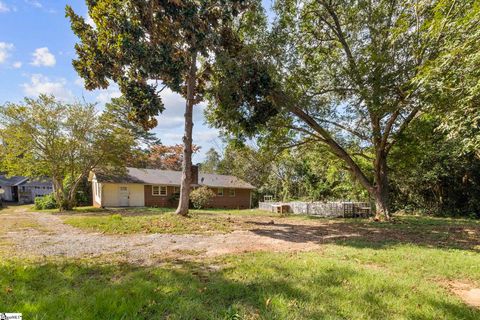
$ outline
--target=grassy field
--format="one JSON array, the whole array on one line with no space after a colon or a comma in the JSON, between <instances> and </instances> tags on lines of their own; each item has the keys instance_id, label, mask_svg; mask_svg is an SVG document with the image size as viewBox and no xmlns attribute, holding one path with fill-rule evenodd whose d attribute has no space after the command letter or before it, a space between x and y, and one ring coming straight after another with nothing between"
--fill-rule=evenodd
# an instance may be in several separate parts
<instances>
[{"instance_id":1,"label":"grassy field","mask_svg":"<svg viewBox=\"0 0 480 320\"><path fill-rule=\"evenodd\" d=\"M429 242L439 245L444 244L451 247L455 244L459 247L471 246L469 228L480 228L479 220L442 218L419 216L397 216L394 222L379 223L363 219L325 219L301 215L292 215L284 217L272 213L259 210L191 210L191 217L184 217L174 214L174 209L158 208L131 208L89 212L85 209L71 213L61 214L64 223L86 230L111 234L157 233L180 234L201 234L226 233L235 230L248 230L259 227L262 223L267 224L273 220L277 223L295 224L302 223L306 234L314 233L319 230L329 232L328 228L335 227L341 232L359 232L370 241L379 241L383 234L387 240L401 240L402 236L406 242ZM315 229L320 225L324 225L326 223L331 224L320 229ZM460 232L465 228L467 232ZM375 229L373 235L371 228Z\"/></svg>"},{"instance_id":2,"label":"grassy field","mask_svg":"<svg viewBox=\"0 0 480 320\"><path fill-rule=\"evenodd\" d=\"M288 222L299 222L306 229L297 229L299 233L313 233L324 227L327 232L333 233L341 229L347 232L354 230L361 236L334 240L324 243L318 251L291 253L258 252L209 258L164 260L161 265L145 266L115 262L115 257L104 259L33 258L20 260L11 252L0 250L0 312L22 312L25 319L460 319L480 319L480 310L466 305L451 289L453 283L462 282L473 288L480 288L480 223L473 220L427 218L423 217L400 217L393 223L375 223L362 220L340 220L323 225L316 225L319 220L305 217L281 218L277 216L274 223L283 229ZM90 214L80 213L64 219L76 219L90 223L114 220L120 220L123 229L127 224L144 222L159 218L174 219L167 211L153 210L149 212L110 212ZM205 219L247 219L270 220L271 214L249 212L196 212L192 220L203 225ZM34 227L27 220L16 227ZM279 229L269 236L283 237ZM132 227L128 232L133 232L135 228L145 233L144 227ZM225 230L220 227L212 226L212 230ZM192 226L182 227L182 232Z\"/></svg>"},{"instance_id":3,"label":"grassy field","mask_svg":"<svg viewBox=\"0 0 480 320\"><path fill-rule=\"evenodd\" d=\"M174 209L162 208L133 208L129 209L120 209L104 211L101 215L98 211L91 214L83 214L87 210L77 211L72 214L67 213L62 215L64 222L72 226L92 231L97 231L109 234L155 233L188 234L197 234L220 233L230 232L239 227L239 218L250 217L271 217L270 213L258 210L191 210L191 217L183 217L175 214Z\"/></svg>"},{"instance_id":4,"label":"grassy field","mask_svg":"<svg viewBox=\"0 0 480 320\"><path fill-rule=\"evenodd\" d=\"M128 265L104 264L89 260L79 261L62 260L37 262L33 261L3 260L0 264L0 310L23 312L25 319L480 319L480 312L465 305L444 287L445 282L454 279L480 283L480 256L471 252L418 247L406 245L393 246L386 249L370 248L346 243L341 245L327 245L322 252L289 254L257 253L199 262L172 262L159 267L144 267Z\"/></svg>"}]
</instances>

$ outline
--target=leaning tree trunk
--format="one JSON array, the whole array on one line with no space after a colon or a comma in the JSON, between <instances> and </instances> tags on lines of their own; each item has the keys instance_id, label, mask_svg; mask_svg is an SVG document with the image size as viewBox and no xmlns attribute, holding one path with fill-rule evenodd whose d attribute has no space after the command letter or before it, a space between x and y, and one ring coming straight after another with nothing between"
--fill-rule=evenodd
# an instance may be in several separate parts
<instances>
[{"instance_id":1,"label":"leaning tree trunk","mask_svg":"<svg viewBox=\"0 0 480 320\"><path fill-rule=\"evenodd\" d=\"M189 200L191 185L192 155L192 142L193 120L193 110L195 94L196 76L196 53L193 53L189 72L186 83L187 90L186 109L184 117L185 117L185 124L183 140L184 145L183 152L182 177L179 202L176 213L184 216L188 215L189 205Z\"/></svg>"}]
</instances>

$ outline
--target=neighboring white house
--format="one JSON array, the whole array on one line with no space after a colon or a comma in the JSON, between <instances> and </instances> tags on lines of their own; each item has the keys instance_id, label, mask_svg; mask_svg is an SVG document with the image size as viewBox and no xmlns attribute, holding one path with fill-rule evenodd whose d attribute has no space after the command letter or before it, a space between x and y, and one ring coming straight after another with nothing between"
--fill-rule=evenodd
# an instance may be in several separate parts
<instances>
[{"instance_id":1,"label":"neighboring white house","mask_svg":"<svg viewBox=\"0 0 480 320\"><path fill-rule=\"evenodd\" d=\"M8 177L4 174L0 174L0 189L4 189L4 193L0 195L2 201L14 202L23 203L32 203L36 197L45 195L49 194L53 192L53 185L51 181L47 179L30 179L25 177L17 176Z\"/></svg>"}]
</instances>

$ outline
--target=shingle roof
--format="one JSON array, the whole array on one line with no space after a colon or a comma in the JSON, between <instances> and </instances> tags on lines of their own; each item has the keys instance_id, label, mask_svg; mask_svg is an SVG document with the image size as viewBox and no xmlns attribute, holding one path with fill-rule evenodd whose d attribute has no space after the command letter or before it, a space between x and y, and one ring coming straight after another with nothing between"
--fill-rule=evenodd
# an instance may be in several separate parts
<instances>
[{"instance_id":1,"label":"shingle roof","mask_svg":"<svg viewBox=\"0 0 480 320\"><path fill-rule=\"evenodd\" d=\"M28 178L20 176L14 176L8 177L4 174L0 174L0 185L9 186L16 186L28 180Z\"/></svg>"},{"instance_id":2,"label":"shingle roof","mask_svg":"<svg viewBox=\"0 0 480 320\"><path fill-rule=\"evenodd\" d=\"M146 184L169 185L180 186L181 180L182 172L178 171L151 169L126 168L126 173L113 173L95 172L96 180L103 183L131 183ZM198 185L203 186L228 188L249 189L256 189L252 185L236 177L227 175L209 174L199 173L198 180Z\"/></svg>"},{"instance_id":3,"label":"shingle roof","mask_svg":"<svg viewBox=\"0 0 480 320\"><path fill-rule=\"evenodd\" d=\"M47 178L38 178L34 179L30 179L23 185L28 186L52 186L52 180L51 180Z\"/></svg>"}]
</instances>

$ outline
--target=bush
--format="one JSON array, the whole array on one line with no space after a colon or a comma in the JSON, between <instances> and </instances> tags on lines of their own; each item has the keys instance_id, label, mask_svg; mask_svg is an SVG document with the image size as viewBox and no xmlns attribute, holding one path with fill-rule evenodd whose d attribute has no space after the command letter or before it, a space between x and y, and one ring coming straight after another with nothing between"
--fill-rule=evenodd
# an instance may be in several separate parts
<instances>
[{"instance_id":1,"label":"bush","mask_svg":"<svg viewBox=\"0 0 480 320\"><path fill-rule=\"evenodd\" d=\"M212 190L207 187L204 186L196 189L192 191L190 195L190 199L194 208L199 209L201 209L207 207L210 203L211 199L215 196L215 194Z\"/></svg>"},{"instance_id":2,"label":"bush","mask_svg":"<svg viewBox=\"0 0 480 320\"><path fill-rule=\"evenodd\" d=\"M76 194L76 198L75 203L76 201L76 206L86 206L90 205L90 203L87 194L83 191L77 191Z\"/></svg>"},{"instance_id":3,"label":"bush","mask_svg":"<svg viewBox=\"0 0 480 320\"><path fill-rule=\"evenodd\" d=\"M40 210L53 209L58 208L58 207L57 203L53 194L49 194L42 197L36 197L34 203L35 209Z\"/></svg>"}]
</instances>

